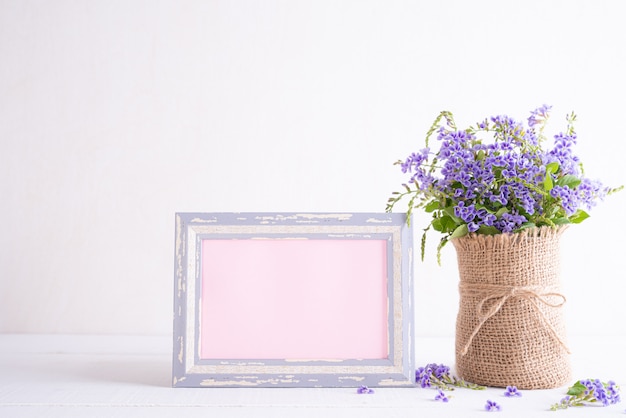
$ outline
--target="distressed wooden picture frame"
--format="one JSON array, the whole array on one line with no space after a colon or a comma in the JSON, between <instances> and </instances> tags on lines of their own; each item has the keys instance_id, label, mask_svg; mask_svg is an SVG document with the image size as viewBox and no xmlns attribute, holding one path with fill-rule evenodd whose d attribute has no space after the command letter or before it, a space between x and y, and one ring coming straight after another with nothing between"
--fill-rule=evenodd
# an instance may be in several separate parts
<instances>
[{"instance_id":1,"label":"distressed wooden picture frame","mask_svg":"<svg viewBox=\"0 0 626 418\"><path fill-rule=\"evenodd\" d=\"M175 242L173 386L178 387L406 387L415 386L413 284L413 239L404 214L394 213L177 213L175 217Z\"/></svg>"}]
</instances>

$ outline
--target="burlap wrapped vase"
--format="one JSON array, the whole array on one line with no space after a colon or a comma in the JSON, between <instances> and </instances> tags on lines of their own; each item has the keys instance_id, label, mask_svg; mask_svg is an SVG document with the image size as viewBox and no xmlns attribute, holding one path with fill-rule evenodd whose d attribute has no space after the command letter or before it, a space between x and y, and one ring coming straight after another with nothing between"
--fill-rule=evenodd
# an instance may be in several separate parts
<instances>
[{"instance_id":1,"label":"burlap wrapped vase","mask_svg":"<svg viewBox=\"0 0 626 418\"><path fill-rule=\"evenodd\" d=\"M566 385L571 379L571 370L569 362L569 351L566 344L563 305L566 299L560 292L560 266L559 239L565 228L541 227L514 234L482 235L470 235L452 240L457 252L460 279L459 290L460 298L456 329L456 367L458 375L466 381L488 386L499 387L514 385L521 389L547 389Z\"/></svg>"}]
</instances>

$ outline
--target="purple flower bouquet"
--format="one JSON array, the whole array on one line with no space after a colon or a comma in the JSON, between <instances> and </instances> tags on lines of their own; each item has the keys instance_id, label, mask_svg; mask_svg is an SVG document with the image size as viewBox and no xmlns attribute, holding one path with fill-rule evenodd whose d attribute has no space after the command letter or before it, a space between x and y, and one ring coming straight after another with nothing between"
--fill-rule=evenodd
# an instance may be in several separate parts
<instances>
[{"instance_id":1,"label":"purple flower bouquet","mask_svg":"<svg viewBox=\"0 0 626 418\"><path fill-rule=\"evenodd\" d=\"M443 235L438 247L438 260L442 248L451 239L472 233L491 235L516 232L529 228L545 226L556 227L563 224L580 223L589 216L585 211L607 195L620 189L612 189L584 176L581 161L573 152L577 139L573 124L576 118L574 113L568 114L566 131L554 135L551 146L545 147L547 140L543 132L549 116L550 106L545 105L533 111L525 123L506 116L494 116L466 129L457 129L452 112L442 111L427 133L425 147L397 163L405 174L411 175L402 192L394 192L385 209L390 212L401 199L409 198L407 216L417 207L433 215L422 239L422 259L424 254L426 232L431 228ZM439 150L431 150L430 138L435 133Z\"/></svg>"}]
</instances>

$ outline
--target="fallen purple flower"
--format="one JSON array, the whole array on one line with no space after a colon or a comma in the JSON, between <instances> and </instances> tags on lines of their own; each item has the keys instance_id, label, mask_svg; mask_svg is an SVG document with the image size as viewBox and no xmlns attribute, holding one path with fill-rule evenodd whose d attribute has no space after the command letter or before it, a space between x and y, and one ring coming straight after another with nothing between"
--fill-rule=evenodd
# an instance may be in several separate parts
<instances>
[{"instance_id":1,"label":"fallen purple flower","mask_svg":"<svg viewBox=\"0 0 626 418\"><path fill-rule=\"evenodd\" d=\"M505 393L504 391L504 396L509 397L521 397L522 395L522 393L518 390L516 386L507 386L506 389Z\"/></svg>"},{"instance_id":2,"label":"fallen purple flower","mask_svg":"<svg viewBox=\"0 0 626 418\"><path fill-rule=\"evenodd\" d=\"M434 399L437 401L440 401L446 403L450 400L449 399L444 392L440 389L439 389L437 394Z\"/></svg>"},{"instance_id":3,"label":"fallen purple flower","mask_svg":"<svg viewBox=\"0 0 626 418\"><path fill-rule=\"evenodd\" d=\"M485 410L489 412L501 411L501 406L499 405L495 402L490 400L487 400L487 402L485 406Z\"/></svg>"},{"instance_id":4,"label":"fallen purple flower","mask_svg":"<svg viewBox=\"0 0 626 418\"><path fill-rule=\"evenodd\" d=\"M360 394L373 394L374 392L374 390L366 386L362 386L357 389L357 393Z\"/></svg>"}]
</instances>

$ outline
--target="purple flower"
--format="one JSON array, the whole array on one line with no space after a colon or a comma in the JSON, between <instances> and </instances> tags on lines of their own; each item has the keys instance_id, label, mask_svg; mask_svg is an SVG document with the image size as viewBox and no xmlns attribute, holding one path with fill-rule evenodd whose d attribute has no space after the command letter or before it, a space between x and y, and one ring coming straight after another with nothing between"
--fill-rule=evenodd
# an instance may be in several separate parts
<instances>
[{"instance_id":1,"label":"purple flower","mask_svg":"<svg viewBox=\"0 0 626 418\"><path fill-rule=\"evenodd\" d=\"M497 217L493 214L483 211L482 213L478 213L479 218L481 218L483 224L487 226L493 226L495 221L497 221Z\"/></svg>"},{"instance_id":2,"label":"purple flower","mask_svg":"<svg viewBox=\"0 0 626 418\"><path fill-rule=\"evenodd\" d=\"M599 181L586 178L583 178L581 182L575 190L578 201L580 206L584 206L588 209L591 209L596 204L596 200L602 200L608 193L609 189L603 186Z\"/></svg>"},{"instance_id":3,"label":"purple flower","mask_svg":"<svg viewBox=\"0 0 626 418\"><path fill-rule=\"evenodd\" d=\"M428 158L429 148L424 148L417 153L413 153L406 159L404 163L401 164L401 168L403 173L409 173L413 171L413 169L417 169L421 167L421 166Z\"/></svg>"},{"instance_id":4,"label":"purple flower","mask_svg":"<svg viewBox=\"0 0 626 418\"><path fill-rule=\"evenodd\" d=\"M549 115L549 112L552 106L551 106L545 104L540 107L532 111L531 110L531 115L528 119L528 127L532 127L545 121Z\"/></svg>"},{"instance_id":5,"label":"purple flower","mask_svg":"<svg viewBox=\"0 0 626 418\"><path fill-rule=\"evenodd\" d=\"M432 387L432 381L434 378L435 384L450 378L450 368L442 364L431 363L423 367L419 367L416 371L416 382L423 388L428 388Z\"/></svg>"},{"instance_id":6,"label":"purple flower","mask_svg":"<svg viewBox=\"0 0 626 418\"><path fill-rule=\"evenodd\" d=\"M609 381L607 386L606 388L607 398L609 402L609 404L613 404L621 402L621 397L619 391L619 387L616 385L614 381Z\"/></svg>"},{"instance_id":7,"label":"purple flower","mask_svg":"<svg viewBox=\"0 0 626 418\"><path fill-rule=\"evenodd\" d=\"M523 224L527 220L524 216L513 214L508 213L504 213L501 218L494 224L497 228L503 232L508 233L512 232Z\"/></svg>"},{"instance_id":8,"label":"purple flower","mask_svg":"<svg viewBox=\"0 0 626 418\"><path fill-rule=\"evenodd\" d=\"M436 378L441 380L442 379L450 373L450 369L449 367L442 364L437 364L433 363L429 365L429 367L433 373Z\"/></svg>"},{"instance_id":9,"label":"purple flower","mask_svg":"<svg viewBox=\"0 0 626 418\"><path fill-rule=\"evenodd\" d=\"M568 186L554 186L550 191L550 195L555 198L560 200L562 206L565 210L566 214L569 216L573 215L578 209L579 203L576 192Z\"/></svg>"},{"instance_id":10,"label":"purple flower","mask_svg":"<svg viewBox=\"0 0 626 418\"><path fill-rule=\"evenodd\" d=\"M365 386L360 386L357 390L357 394L373 394L374 392L374 390Z\"/></svg>"},{"instance_id":11,"label":"purple flower","mask_svg":"<svg viewBox=\"0 0 626 418\"><path fill-rule=\"evenodd\" d=\"M596 401L601 403L606 406L620 402L621 398L619 393L619 389L613 381L610 381L605 384L598 379L593 381L589 380L581 380L580 383L587 387L586 395L591 394Z\"/></svg>"},{"instance_id":12,"label":"purple flower","mask_svg":"<svg viewBox=\"0 0 626 418\"><path fill-rule=\"evenodd\" d=\"M577 141L577 137L576 134L567 135L560 133L554 136L554 148L547 153L544 159L546 163L553 162L558 162L562 174L569 174L578 176L580 173L580 161L578 157L574 155L573 148Z\"/></svg>"},{"instance_id":13,"label":"purple flower","mask_svg":"<svg viewBox=\"0 0 626 418\"><path fill-rule=\"evenodd\" d=\"M468 229L468 232L476 232L480 227L477 223L473 222L469 222L467 225Z\"/></svg>"},{"instance_id":14,"label":"purple flower","mask_svg":"<svg viewBox=\"0 0 626 418\"><path fill-rule=\"evenodd\" d=\"M454 209L454 214L465 222L468 223L474 220L477 214L477 212L474 205L472 204L466 207L464 201L460 201Z\"/></svg>"},{"instance_id":15,"label":"purple flower","mask_svg":"<svg viewBox=\"0 0 626 418\"><path fill-rule=\"evenodd\" d=\"M419 367L416 371L416 383L417 383L423 388L431 388L430 379L432 371L430 370L428 366L426 367Z\"/></svg>"},{"instance_id":16,"label":"purple flower","mask_svg":"<svg viewBox=\"0 0 626 418\"><path fill-rule=\"evenodd\" d=\"M446 403L450 400L449 399L444 392L440 389L439 389L437 394L434 399L436 400L434 401L440 401Z\"/></svg>"},{"instance_id":17,"label":"purple flower","mask_svg":"<svg viewBox=\"0 0 626 418\"><path fill-rule=\"evenodd\" d=\"M563 397L558 404L553 405L550 410L562 409L566 409L575 398L574 396L568 395L564 397Z\"/></svg>"},{"instance_id":18,"label":"purple flower","mask_svg":"<svg viewBox=\"0 0 626 418\"><path fill-rule=\"evenodd\" d=\"M487 400L487 402L485 405L485 410L489 412L499 411L501 410L501 406L496 403L496 402L489 400Z\"/></svg>"},{"instance_id":19,"label":"purple flower","mask_svg":"<svg viewBox=\"0 0 626 418\"><path fill-rule=\"evenodd\" d=\"M521 397L522 395L522 393L518 390L516 386L507 386L505 391L504 394L507 397Z\"/></svg>"}]
</instances>

